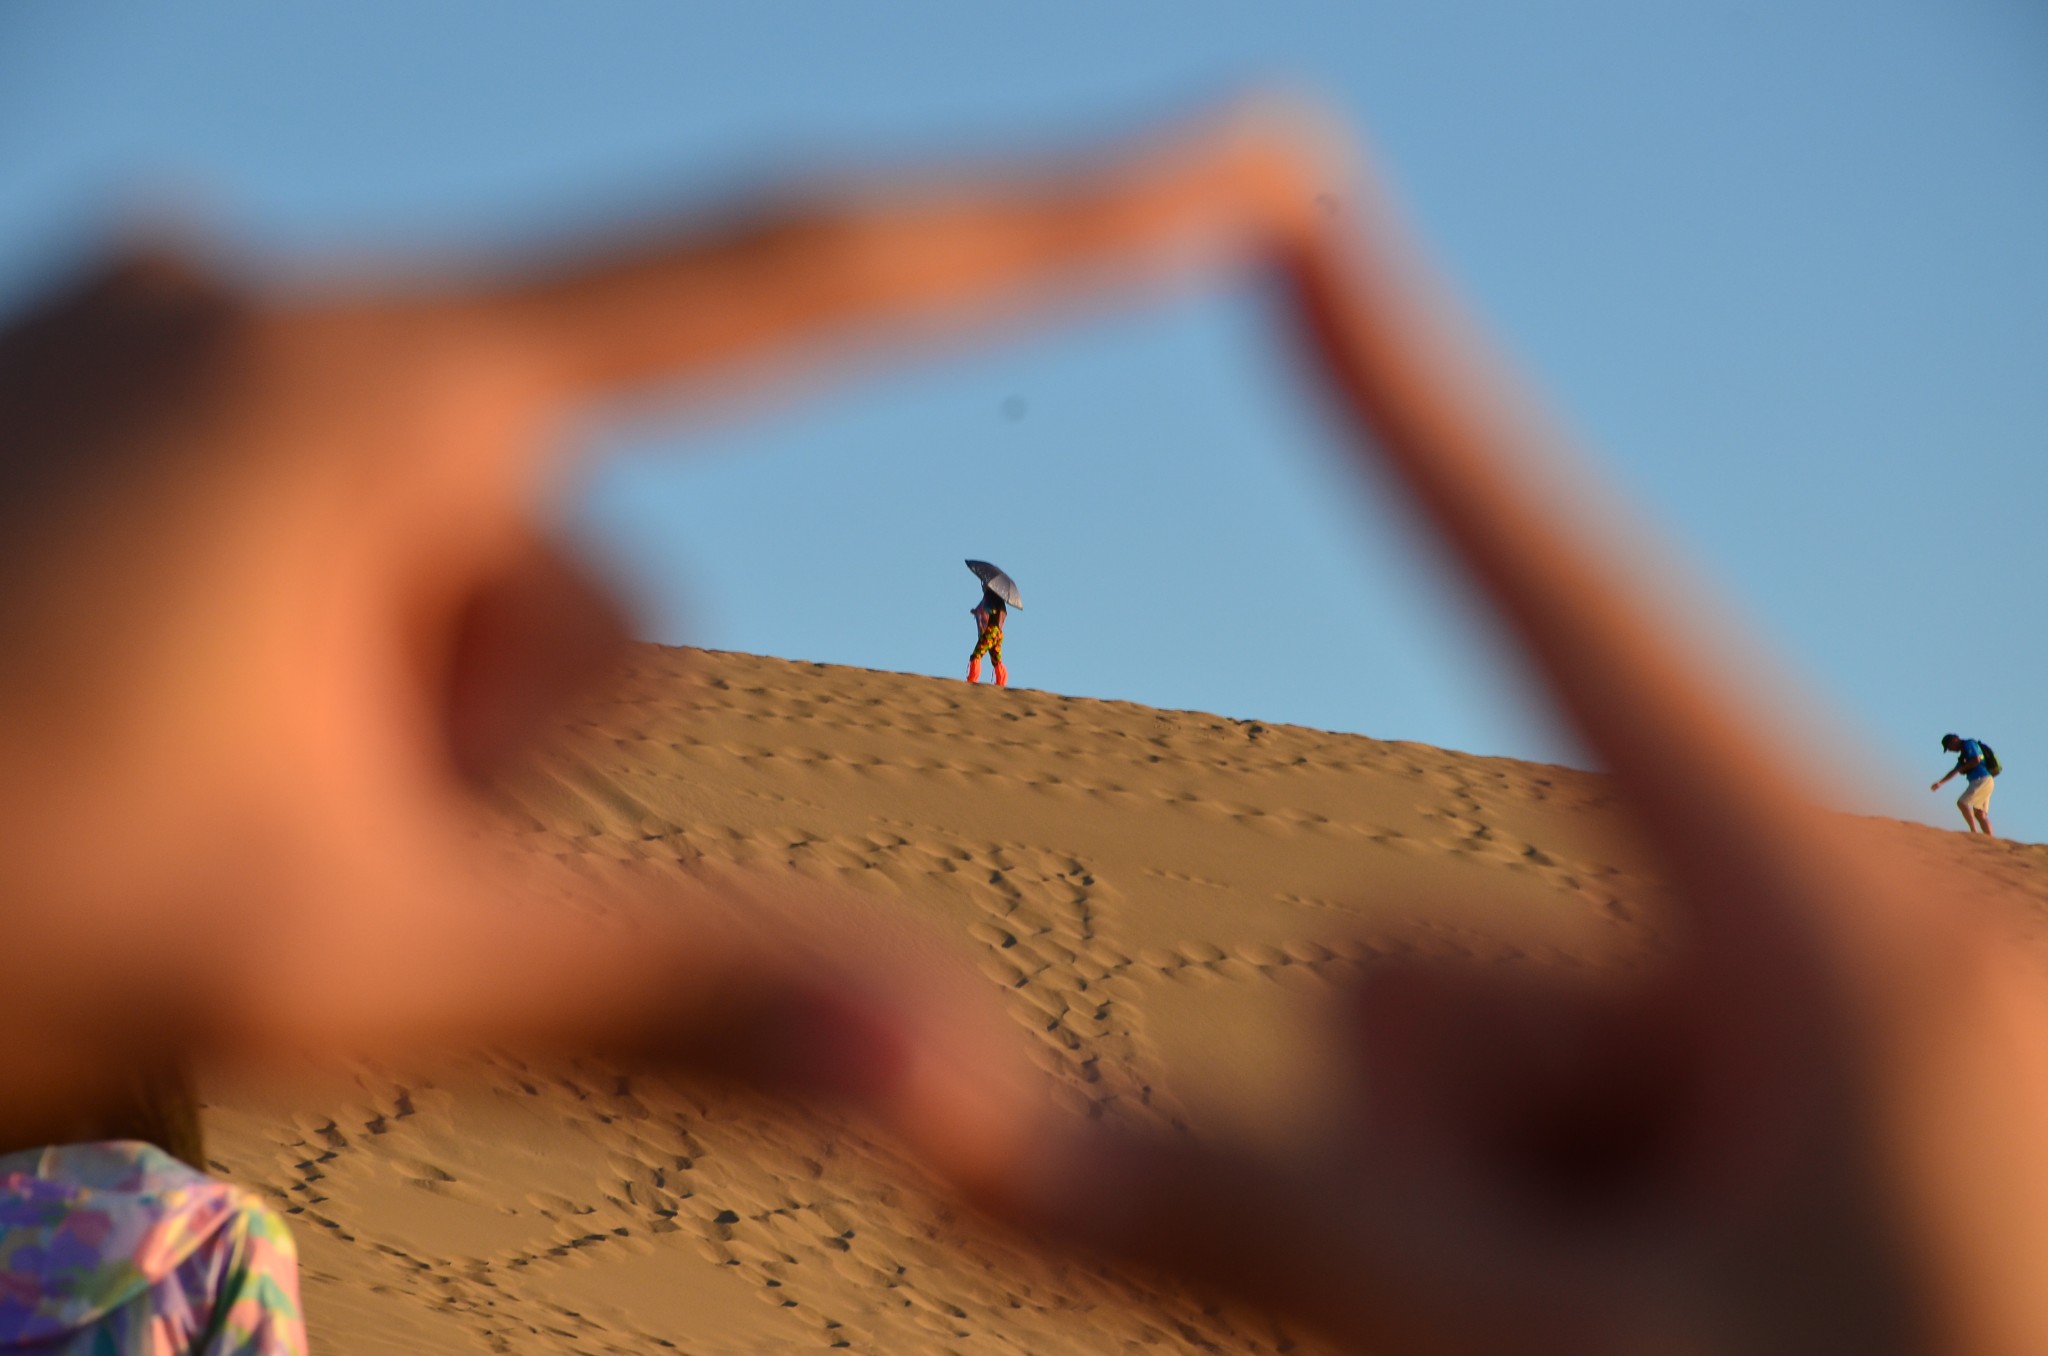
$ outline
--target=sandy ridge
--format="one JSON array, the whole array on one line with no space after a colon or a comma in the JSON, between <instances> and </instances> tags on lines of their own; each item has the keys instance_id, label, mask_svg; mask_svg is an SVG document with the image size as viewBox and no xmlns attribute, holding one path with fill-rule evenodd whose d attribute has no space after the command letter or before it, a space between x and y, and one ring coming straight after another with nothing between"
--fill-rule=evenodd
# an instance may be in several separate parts
<instances>
[{"instance_id":1,"label":"sandy ridge","mask_svg":"<svg viewBox=\"0 0 2048 1356\"><path fill-rule=\"evenodd\" d=\"M1291 727L850 668L645 646L620 691L506 810L520 849L561 863L622 859L669 871L710 863L782 868L925 920L974 956L1072 1105L1225 1133L1287 1136L1329 1080L1304 1036L1319 997L1367 955L1418 950L1520 963L1590 964L1653 947L1657 892L1650 867L1617 828L1612 789L1590 773ZM289 1210L301 1244L316 1350L339 1352L1077 1352L1318 1350L1311 1341L1148 1281L1047 1258L950 1205L888 1147L828 1117L713 1096L585 1063L546 1069L500 1056L430 1078L364 1068L345 1093L232 1097L208 1112L216 1165ZM2048 934L2048 850L1881 824L1944 863L2017 886L2037 904L2015 930Z\"/></svg>"}]
</instances>

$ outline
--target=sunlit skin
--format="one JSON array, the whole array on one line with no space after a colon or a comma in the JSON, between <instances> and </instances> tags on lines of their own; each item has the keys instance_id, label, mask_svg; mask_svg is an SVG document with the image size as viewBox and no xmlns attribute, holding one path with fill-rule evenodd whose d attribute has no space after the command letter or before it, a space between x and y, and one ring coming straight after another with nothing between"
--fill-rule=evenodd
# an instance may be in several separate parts
<instances>
[{"instance_id":1,"label":"sunlit skin","mask_svg":"<svg viewBox=\"0 0 2048 1356\"><path fill-rule=\"evenodd\" d=\"M0 1142L59 1137L99 1092L99 1071L142 1053L259 1064L308 1052L416 1053L507 1042L613 1049L866 1108L982 1205L1075 1245L1170 1270L1314 1326L1358 1350L1491 1353L2046 1352L2048 1337L2048 1005L1977 880L1967 894L1809 807L1772 743L1775 718L1660 593L1642 554L1563 488L1559 440L1458 329L1367 178L1315 126L1271 112L1210 121L1087 160L824 189L675 234L506 273L379 284L262 285L163 260L136 260L53 302L0 338L0 427L10 519L0 547L0 871L13 957L0 999ZM871 364L1014 320L1246 275L1275 281L1363 461L1388 465L1526 652L1567 723L1612 774L1674 897L1657 967L1601 981L1442 963L1375 966L1346 995L1329 1028L1359 1083L1307 1152L1287 1157L1067 1119L1049 1109L1009 1033L950 972L778 896L773 943L722 908L620 885L601 923L491 853L482 787L516 770L606 677L627 633L620 612L546 529L570 415L622 396L782 383L852 360Z\"/></svg>"}]
</instances>

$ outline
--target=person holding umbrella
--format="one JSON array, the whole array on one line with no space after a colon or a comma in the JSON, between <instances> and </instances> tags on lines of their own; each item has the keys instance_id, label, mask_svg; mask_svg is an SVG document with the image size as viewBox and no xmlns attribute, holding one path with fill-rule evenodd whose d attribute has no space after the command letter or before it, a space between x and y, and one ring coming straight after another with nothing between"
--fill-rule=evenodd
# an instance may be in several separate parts
<instances>
[{"instance_id":1,"label":"person holding umbrella","mask_svg":"<svg viewBox=\"0 0 2048 1356\"><path fill-rule=\"evenodd\" d=\"M968 560L966 565L982 582L982 600L970 611L977 623L977 639L969 660L967 682L979 683L982 656L987 655L991 660L994 684L999 687L1007 687L1007 671L1002 656L1003 624L1010 606L1021 607L1021 595L1014 582L1001 570L988 562Z\"/></svg>"}]
</instances>

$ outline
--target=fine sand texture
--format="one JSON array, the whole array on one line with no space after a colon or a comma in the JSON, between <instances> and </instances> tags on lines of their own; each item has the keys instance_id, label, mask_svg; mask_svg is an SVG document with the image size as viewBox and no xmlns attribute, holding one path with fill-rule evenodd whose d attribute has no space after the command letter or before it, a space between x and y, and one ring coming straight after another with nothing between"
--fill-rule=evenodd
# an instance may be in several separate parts
<instances>
[{"instance_id":1,"label":"fine sand texture","mask_svg":"<svg viewBox=\"0 0 2048 1356\"><path fill-rule=\"evenodd\" d=\"M1284 1144L1339 1075L1317 1063L1324 1002L1365 957L1418 952L1509 964L1622 964L1656 946L1657 888L1642 854L1619 832L1611 788L1586 772L1242 720L809 663L647 646L623 688L507 809L523 849L562 862L631 859L656 872L739 866L785 872L921 923L971 959L1034 1045L1063 1102L1137 1120ZM287 1210L299 1242L314 1350L329 1353L771 1352L837 1348L864 1353L1316 1352L1315 1339L1139 1276L1044 1252L954 1204L890 1144L835 1116L578 1061L547 1066L501 1055L427 1073L362 1067L350 1087L226 1094L206 1114L214 1165ZM2036 935L2048 910L2048 850L1899 825L1872 825L1955 867L2020 886L2037 905L2015 928Z\"/></svg>"}]
</instances>

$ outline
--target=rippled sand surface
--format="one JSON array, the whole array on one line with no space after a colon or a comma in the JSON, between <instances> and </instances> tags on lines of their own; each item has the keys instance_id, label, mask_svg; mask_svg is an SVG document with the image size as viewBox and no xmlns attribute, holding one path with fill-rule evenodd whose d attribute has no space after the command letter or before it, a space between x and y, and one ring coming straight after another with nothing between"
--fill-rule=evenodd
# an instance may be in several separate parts
<instances>
[{"instance_id":1,"label":"rippled sand surface","mask_svg":"<svg viewBox=\"0 0 2048 1356\"><path fill-rule=\"evenodd\" d=\"M1332 1081L1313 1036L1330 991L1366 956L1419 951L1521 964L1621 964L1656 944L1657 888L1647 863L1619 831L1612 788L1584 772L1285 726L858 669L648 646L624 689L509 809L523 849L558 860L635 859L658 871L721 863L792 872L921 920L974 959L1074 1106L1285 1142ZM866 1353L1315 1352L1316 1341L1146 1279L1046 1254L950 1203L888 1145L835 1118L582 1063L550 1068L499 1056L428 1076L365 1067L348 1088L232 1095L208 1111L216 1166L289 1210L301 1249L316 1352L768 1352L837 1348ZM2045 906L2015 927L2039 935L2048 905L2048 850L1873 823L1956 866L2017 883Z\"/></svg>"}]
</instances>

